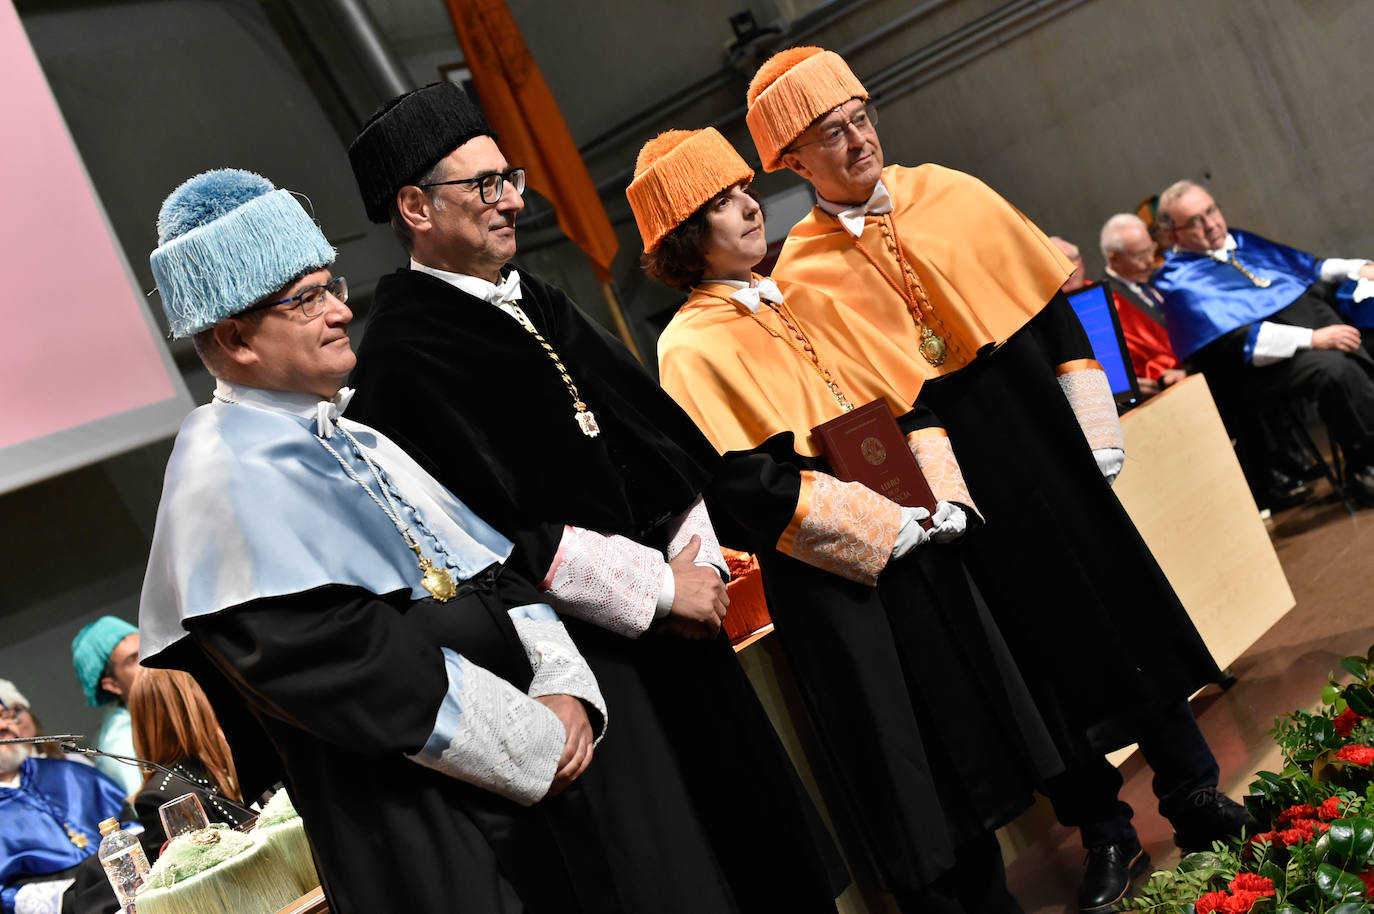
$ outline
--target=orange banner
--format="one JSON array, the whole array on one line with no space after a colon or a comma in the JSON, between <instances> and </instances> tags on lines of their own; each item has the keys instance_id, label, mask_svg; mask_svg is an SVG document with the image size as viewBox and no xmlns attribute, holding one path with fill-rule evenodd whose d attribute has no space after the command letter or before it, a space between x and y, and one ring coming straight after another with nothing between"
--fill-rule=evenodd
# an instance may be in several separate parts
<instances>
[{"instance_id":1,"label":"orange banner","mask_svg":"<svg viewBox=\"0 0 1374 914\"><path fill-rule=\"evenodd\" d=\"M553 204L562 231L589 256L603 282L610 280L610 266L620 243L558 107L503 0L446 0L483 111L497 134L500 146L512 165L526 167L528 184Z\"/></svg>"}]
</instances>

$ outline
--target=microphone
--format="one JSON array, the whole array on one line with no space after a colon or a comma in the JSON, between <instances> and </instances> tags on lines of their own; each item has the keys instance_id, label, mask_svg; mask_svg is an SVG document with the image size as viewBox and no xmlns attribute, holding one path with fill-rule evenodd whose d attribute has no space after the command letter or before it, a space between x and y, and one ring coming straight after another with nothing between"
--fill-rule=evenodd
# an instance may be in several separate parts
<instances>
[{"instance_id":1,"label":"microphone","mask_svg":"<svg viewBox=\"0 0 1374 914\"><path fill-rule=\"evenodd\" d=\"M82 734L57 734L46 736L22 737L0 739L0 745L11 744L38 744L55 743L65 752L94 757L102 757L114 759L122 763L144 768L149 768L182 780L187 780L184 775L153 761L137 757L120 755L82 746L79 741L85 738ZM234 802L221 794L217 794L217 799L250 818L254 817L258 814Z\"/></svg>"}]
</instances>

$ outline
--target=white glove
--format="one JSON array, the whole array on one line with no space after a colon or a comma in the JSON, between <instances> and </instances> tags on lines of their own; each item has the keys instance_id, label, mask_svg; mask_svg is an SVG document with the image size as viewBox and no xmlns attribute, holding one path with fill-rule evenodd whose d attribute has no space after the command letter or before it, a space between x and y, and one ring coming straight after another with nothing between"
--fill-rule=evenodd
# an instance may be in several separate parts
<instances>
[{"instance_id":1,"label":"white glove","mask_svg":"<svg viewBox=\"0 0 1374 914\"><path fill-rule=\"evenodd\" d=\"M928 532L930 540L935 543L947 543L959 539L966 530L967 520L966 513L959 505L946 501L940 501L932 518L932 527Z\"/></svg>"},{"instance_id":2,"label":"white glove","mask_svg":"<svg viewBox=\"0 0 1374 914\"><path fill-rule=\"evenodd\" d=\"M1120 473L1124 465L1124 449L1112 447L1094 448L1093 454L1099 469L1110 486L1115 480Z\"/></svg>"},{"instance_id":3,"label":"white glove","mask_svg":"<svg viewBox=\"0 0 1374 914\"><path fill-rule=\"evenodd\" d=\"M929 538L930 533L919 522L930 517L930 512L924 508L901 506L901 524L893 547L892 554L893 559L901 558L923 543Z\"/></svg>"}]
</instances>

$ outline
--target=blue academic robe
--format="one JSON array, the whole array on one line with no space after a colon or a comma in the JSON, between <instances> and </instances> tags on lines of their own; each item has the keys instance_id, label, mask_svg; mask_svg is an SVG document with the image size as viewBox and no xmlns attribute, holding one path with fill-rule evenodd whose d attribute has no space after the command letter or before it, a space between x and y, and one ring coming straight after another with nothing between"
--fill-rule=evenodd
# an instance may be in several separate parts
<instances>
[{"instance_id":1,"label":"blue academic robe","mask_svg":"<svg viewBox=\"0 0 1374 914\"><path fill-rule=\"evenodd\" d=\"M1242 230L1231 230L1237 245L1235 259L1254 275L1269 280L1268 287L1259 287L1237 267L1204 254L1177 250L1170 251L1152 281L1164 297L1163 306L1171 342L1179 359L1187 359L1210 343L1245 325L1256 325L1247 346L1247 356L1260 322L1298 300L1318 279L1319 258Z\"/></svg>"},{"instance_id":2,"label":"blue academic robe","mask_svg":"<svg viewBox=\"0 0 1374 914\"><path fill-rule=\"evenodd\" d=\"M18 886L12 884L17 878L57 873L74 866L99 849L99 823L106 818L119 817L126 808L123 788L92 767L60 759L30 758L22 763L19 788L0 787L0 895L0 908L6 914L13 914ZM68 834L68 826L85 838L85 847L78 847Z\"/></svg>"}]
</instances>

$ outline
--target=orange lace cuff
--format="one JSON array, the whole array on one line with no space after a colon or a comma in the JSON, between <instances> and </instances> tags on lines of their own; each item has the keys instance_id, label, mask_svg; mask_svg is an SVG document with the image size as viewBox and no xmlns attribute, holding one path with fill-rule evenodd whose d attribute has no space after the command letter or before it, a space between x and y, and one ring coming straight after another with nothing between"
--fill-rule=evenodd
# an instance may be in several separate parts
<instances>
[{"instance_id":1,"label":"orange lace cuff","mask_svg":"<svg viewBox=\"0 0 1374 914\"><path fill-rule=\"evenodd\" d=\"M855 582L872 586L890 558L901 520L900 506L859 483L841 481L827 474L802 470L802 482L796 510L791 521L778 540L777 549L787 555Z\"/></svg>"},{"instance_id":2,"label":"orange lace cuff","mask_svg":"<svg viewBox=\"0 0 1374 914\"><path fill-rule=\"evenodd\" d=\"M978 511L966 484L946 431L942 428L929 427L907 434L908 445L937 500L955 502Z\"/></svg>"}]
</instances>

